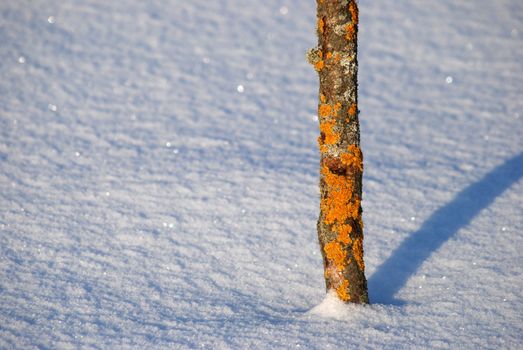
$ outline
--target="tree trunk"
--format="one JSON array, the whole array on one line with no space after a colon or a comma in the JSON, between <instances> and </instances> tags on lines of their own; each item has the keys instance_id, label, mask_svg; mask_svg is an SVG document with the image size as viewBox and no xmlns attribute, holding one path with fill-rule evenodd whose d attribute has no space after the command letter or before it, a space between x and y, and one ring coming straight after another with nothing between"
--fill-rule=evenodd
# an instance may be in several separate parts
<instances>
[{"instance_id":1,"label":"tree trunk","mask_svg":"<svg viewBox=\"0 0 523 350\"><path fill-rule=\"evenodd\" d=\"M358 8L355 0L317 0L317 25L318 47L308 51L308 59L318 73L320 82L318 112L320 135L318 139L320 151L320 213L317 225L318 234L324 265L324 273L327 290L334 290L339 298L345 302L368 303L367 282L364 273L363 248L363 229L361 204L363 164L362 153L359 146L360 142L357 93L357 73L358 69L357 56Z\"/></svg>"}]
</instances>

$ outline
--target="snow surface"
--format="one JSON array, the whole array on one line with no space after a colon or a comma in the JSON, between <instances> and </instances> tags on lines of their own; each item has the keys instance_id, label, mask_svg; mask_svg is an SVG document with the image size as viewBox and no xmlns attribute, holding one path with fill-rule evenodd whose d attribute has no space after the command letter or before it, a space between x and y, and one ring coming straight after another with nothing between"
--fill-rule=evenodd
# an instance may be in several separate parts
<instances>
[{"instance_id":1,"label":"snow surface","mask_svg":"<svg viewBox=\"0 0 523 350\"><path fill-rule=\"evenodd\" d=\"M360 102L365 172L364 192L365 250L372 306L340 306L325 293L315 227L318 212L317 89L317 75L304 58L306 50L315 45L315 5L313 0L197 0L185 1L19 0L0 3L0 348L205 348L209 349L450 348L522 348L523 337L523 2L516 0L360 1Z\"/></svg>"}]
</instances>

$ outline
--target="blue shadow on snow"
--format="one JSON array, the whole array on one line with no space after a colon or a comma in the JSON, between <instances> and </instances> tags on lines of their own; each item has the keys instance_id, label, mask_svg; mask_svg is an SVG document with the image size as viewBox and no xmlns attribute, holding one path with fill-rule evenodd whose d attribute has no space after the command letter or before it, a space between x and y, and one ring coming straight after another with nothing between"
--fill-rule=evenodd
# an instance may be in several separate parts
<instances>
[{"instance_id":1,"label":"blue shadow on snow","mask_svg":"<svg viewBox=\"0 0 523 350\"><path fill-rule=\"evenodd\" d=\"M409 278L414 275L417 270L425 260L463 227L469 224L476 215L483 209L487 207L503 192L523 176L523 153L508 160L487 174L483 178L467 187L457 194L454 199L434 212L422 225L419 229L404 240L385 262L381 264L368 281L371 302L387 304L402 304L402 301L394 299L395 294L404 286Z\"/></svg>"}]
</instances>

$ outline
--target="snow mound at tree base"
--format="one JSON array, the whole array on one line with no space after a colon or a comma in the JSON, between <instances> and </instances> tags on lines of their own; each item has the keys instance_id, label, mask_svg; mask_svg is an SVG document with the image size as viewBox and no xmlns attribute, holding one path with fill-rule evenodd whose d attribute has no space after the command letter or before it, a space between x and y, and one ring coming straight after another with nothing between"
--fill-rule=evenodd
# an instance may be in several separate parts
<instances>
[{"instance_id":1,"label":"snow mound at tree base","mask_svg":"<svg viewBox=\"0 0 523 350\"><path fill-rule=\"evenodd\" d=\"M326 295L323 301L319 304L306 313L310 316L318 316L324 318L328 318L340 320L346 320L363 306L355 304L347 304L342 301L336 296L336 292L331 290Z\"/></svg>"}]
</instances>

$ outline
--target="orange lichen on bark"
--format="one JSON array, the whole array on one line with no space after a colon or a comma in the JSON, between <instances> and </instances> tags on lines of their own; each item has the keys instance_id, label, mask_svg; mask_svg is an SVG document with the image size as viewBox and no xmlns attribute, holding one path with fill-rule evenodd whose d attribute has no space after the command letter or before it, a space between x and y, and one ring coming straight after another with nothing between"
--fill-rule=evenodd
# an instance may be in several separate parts
<instances>
[{"instance_id":1,"label":"orange lichen on bark","mask_svg":"<svg viewBox=\"0 0 523 350\"><path fill-rule=\"evenodd\" d=\"M325 135L325 144L327 145L331 145L336 144L339 140L339 135L336 134L332 132L330 132Z\"/></svg>"},{"instance_id":2,"label":"orange lichen on bark","mask_svg":"<svg viewBox=\"0 0 523 350\"><path fill-rule=\"evenodd\" d=\"M318 235L324 261L324 274L327 289L331 292L336 292L337 297L344 302L368 303L363 258L363 229L361 199L362 187L363 157L359 144L359 128L357 98L358 94L357 75L357 42L359 15L357 0L335 1L317 0L317 20L316 33L318 37L318 45L307 52L307 59L319 73L320 82L318 114L320 134L318 141L320 152L320 218L318 224Z\"/></svg>"},{"instance_id":3,"label":"orange lichen on bark","mask_svg":"<svg viewBox=\"0 0 523 350\"><path fill-rule=\"evenodd\" d=\"M363 171L363 158L361 150L357 145L350 145L348 148L348 153L344 153L340 156L342 163L349 167L353 167L359 170L359 171Z\"/></svg>"},{"instance_id":4,"label":"orange lichen on bark","mask_svg":"<svg viewBox=\"0 0 523 350\"><path fill-rule=\"evenodd\" d=\"M347 210L349 214L349 217L355 220L357 220L359 215L361 202L359 199L355 199L354 202L350 203L348 208Z\"/></svg>"},{"instance_id":5,"label":"orange lichen on bark","mask_svg":"<svg viewBox=\"0 0 523 350\"><path fill-rule=\"evenodd\" d=\"M319 115L322 117L326 117L331 115L332 113L332 108L330 105L326 104L321 104L319 107Z\"/></svg>"},{"instance_id":6,"label":"orange lichen on bark","mask_svg":"<svg viewBox=\"0 0 523 350\"><path fill-rule=\"evenodd\" d=\"M336 64L337 63L341 60L341 55L340 53L336 53L334 56L334 60Z\"/></svg>"},{"instance_id":7,"label":"orange lichen on bark","mask_svg":"<svg viewBox=\"0 0 523 350\"><path fill-rule=\"evenodd\" d=\"M332 262L335 267L340 271L343 270L346 264L346 253L338 242L333 241L326 244L324 248L325 253L328 260Z\"/></svg>"},{"instance_id":8,"label":"orange lichen on bark","mask_svg":"<svg viewBox=\"0 0 523 350\"><path fill-rule=\"evenodd\" d=\"M335 126L335 121L325 121L327 122L320 123L320 131L323 136L322 135L323 144L330 145L336 144L339 141L340 135L334 132L333 130L334 124Z\"/></svg>"},{"instance_id":9,"label":"orange lichen on bark","mask_svg":"<svg viewBox=\"0 0 523 350\"><path fill-rule=\"evenodd\" d=\"M361 150L359 146L355 144L352 144L348 146L348 151L354 154L360 159L364 158L363 157Z\"/></svg>"},{"instance_id":10,"label":"orange lichen on bark","mask_svg":"<svg viewBox=\"0 0 523 350\"><path fill-rule=\"evenodd\" d=\"M317 27L319 32L322 33L324 32L324 28L325 24L322 18L319 18L317 21Z\"/></svg>"},{"instance_id":11,"label":"orange lichen on bark","mask_svg":"<svg viewBox=\"0 0 523 350\"><path fill-rule=\"evenodd\" d=\"M365 266L364 264L363 255L363 240L360 238L356 238L358 239L355 239L353 244L352 247L354 259L355 259L357 263L359 268L363 271Z\"/></svg>"},{"instance_id":12,"label":"orange lichen on bark","mask_svg":"<svg viewBox=\"0 0 523 350\"><path fill-rule=\"evenodd\" d=\"M349 108L348 113L349 117L353 117L356 116L357 112L357 105L354 103L353 102Z\"/></svg>"},{"instance_id":13,"label":"orange lichen on bark","mask_svg":"<svg viewBox=\"0 0 523 350\"><path fill-rule=\"evenodd\" d=\"M359 11L355 0L354 0L349 3L349 11L351 15L351 19L352 23L357 24L358 24L359 20Z\"/></svg>"},{"instance_id":14,"label":"orange lichen on bark","mask_svg":"<svg viewBox=\"0 0 523 350\"><path fill-rule=\"evenodd\" d=\"M328 195L321 199L320 204L321 211L324 213L324 222L329 225L336 223L342 224L346 222L346 220L352 217L352 211L349 205L352 197L353 187L353 183L346 176L333 174L326 165L322 167L322 172L328 193Z\"/></svg>"},{"instance_id":15,"label":"orange lichen on bark","mask_svg":"<svg viewBox=\"0 0 523 350\"><path fill-rule=\"evenodd\" d=\"M352 226L347 224L341 224L343 225L338 225L335 229L335 231L339 233L338 234L337 240L341 243L348 244L352 242L351 237L350 239L350 234L352 231Z\"/></svg>"},{"instance_id":16,"label":"orange lichen on bark","mask_svg":"<svg viewBox=\"0 0 523 350\"><path fill-rule=\"evenodd\" d=\"M350 23L345 27L346 33L346 34L345 38L350 41L351 41L355 38L356 34L356 26L354 23Z\"/></svg>"},{"instance_id":17,"label":"orange lichen on bark","mask_svg":"<svg viewBox=\"0 0 523 350\"><path fill-rule=\"evenodd\" d=\"M320 135L317 139L318 145L320 149L320 152L325 152L327 151L327 147L324 143L322 136Z\"/></svg>"},{"instance_id":18,"label":"orange lichen on bark","mask_svg":"<svg viewBox=\"0 0 523 350\"><path fill-rule=\"evenodd\" d=\"M342 108L342 104L339 102L337 102L334 107L334 112L336 113L333 113L337 115L338 111Z\"/></svg>"},{"instance_id":19,"label":"orange lichen on bark","mask_svg":"<svg viewBox=\"0 0 523 350\"><path fill-rule=\"evenodd\" d=\"M350 296L348 292L349 286L350 285L348 280L346 279L344 279L340 285L336 288L336 292L339 298L344 301L348 301L350 300Z\"/></svg>"}]
</instances>

